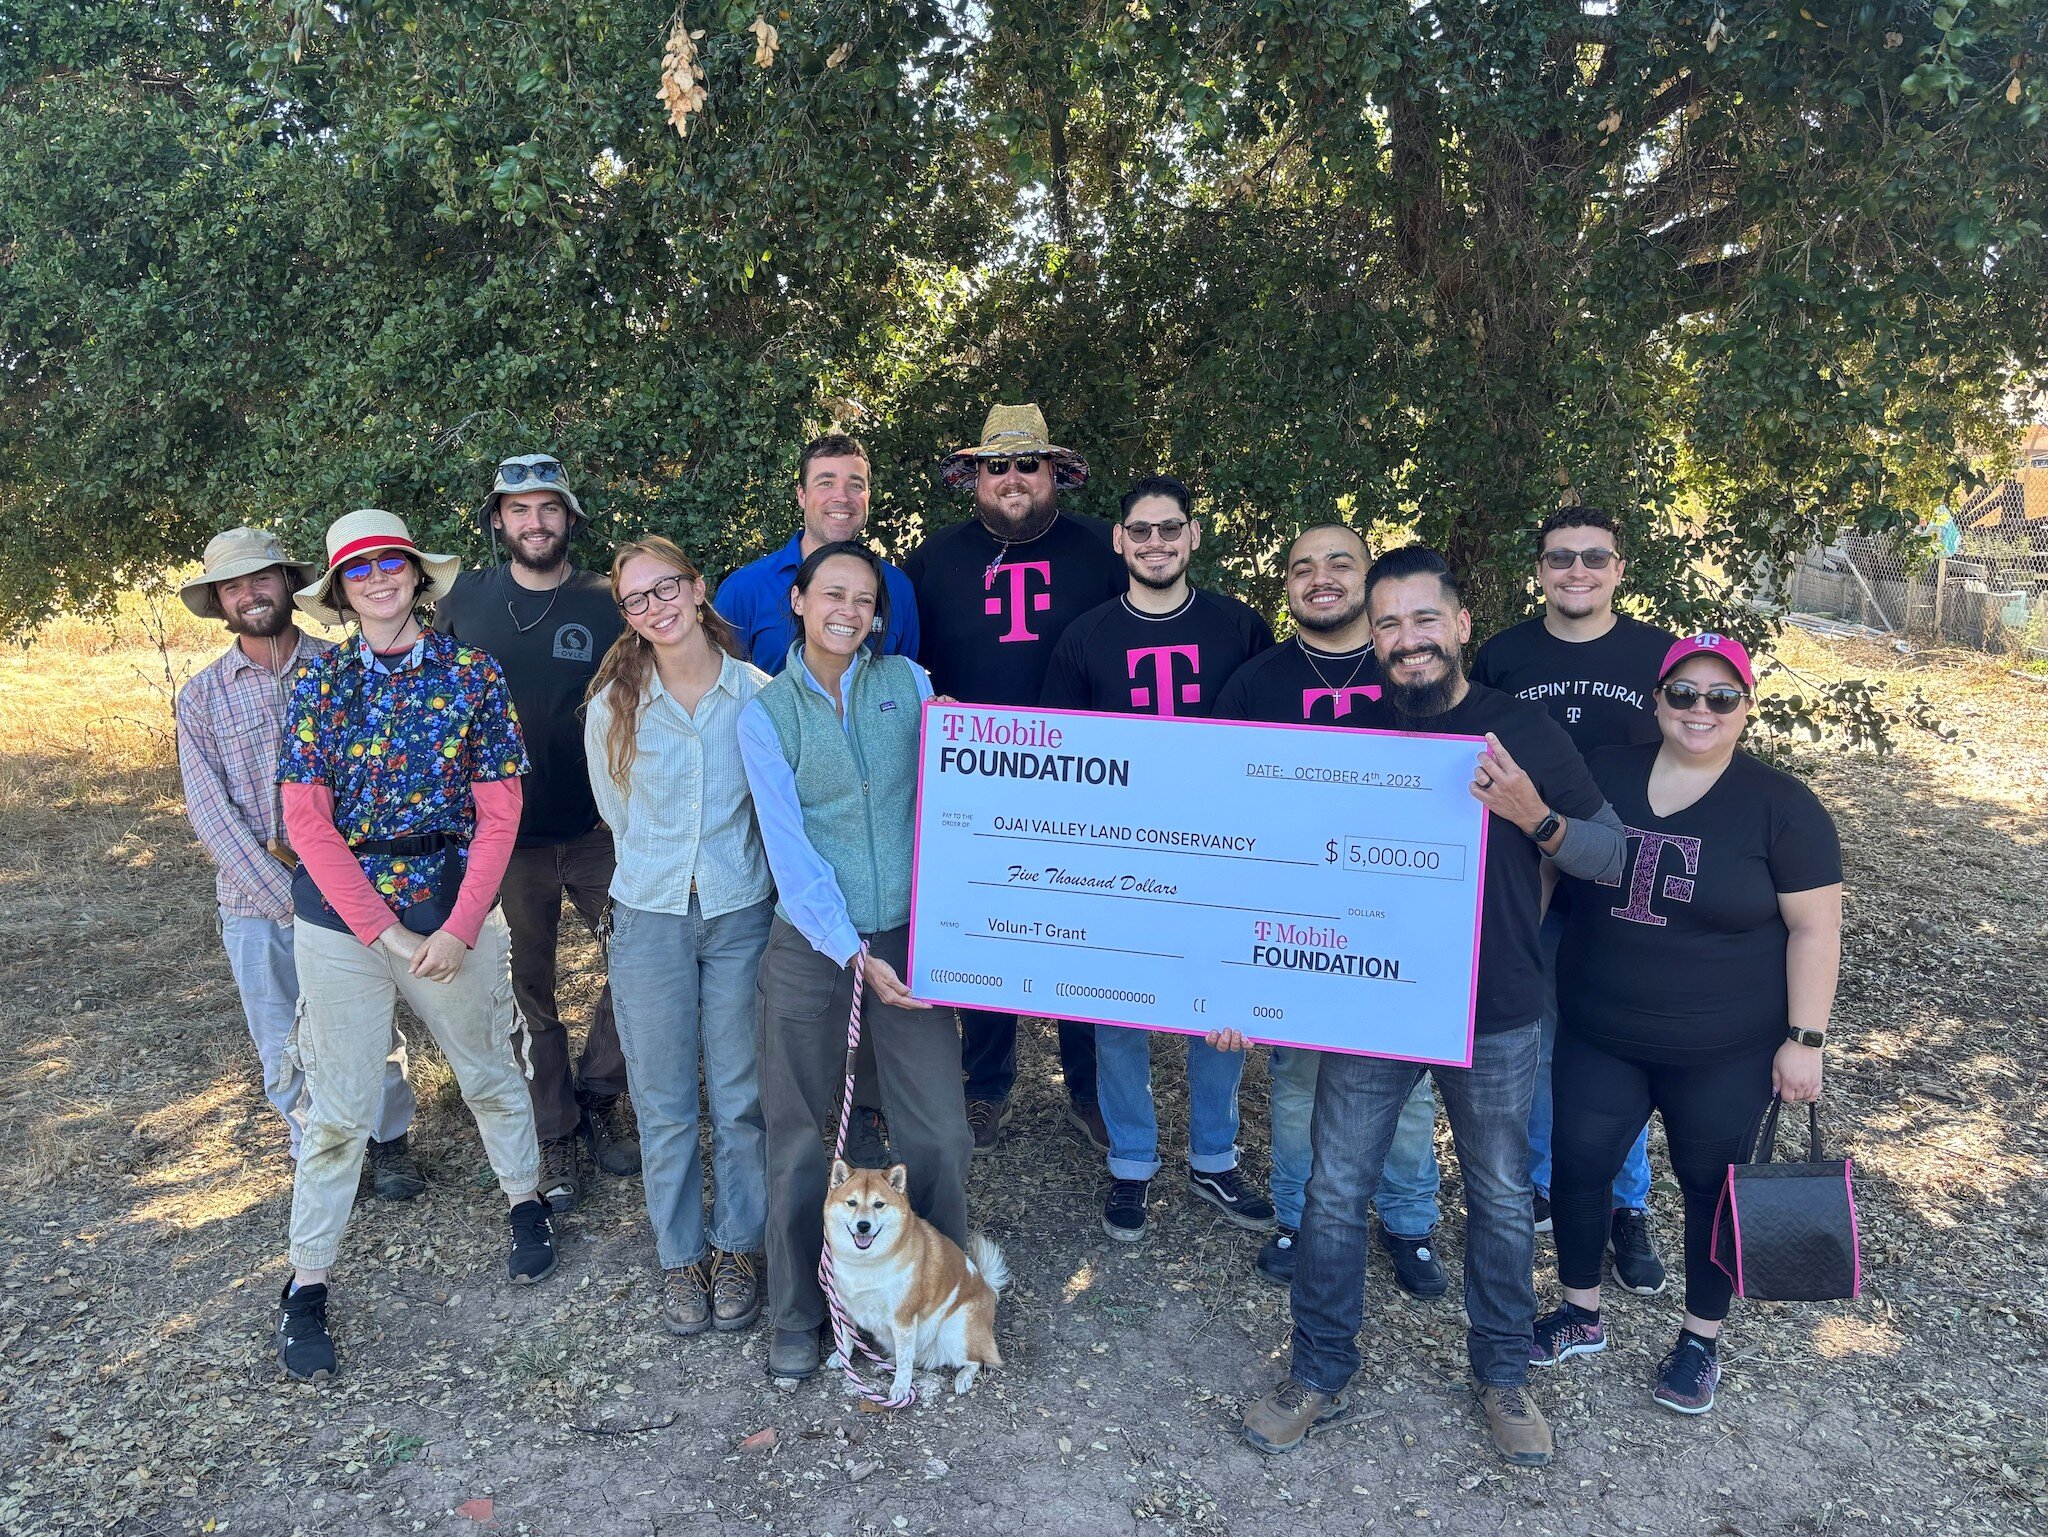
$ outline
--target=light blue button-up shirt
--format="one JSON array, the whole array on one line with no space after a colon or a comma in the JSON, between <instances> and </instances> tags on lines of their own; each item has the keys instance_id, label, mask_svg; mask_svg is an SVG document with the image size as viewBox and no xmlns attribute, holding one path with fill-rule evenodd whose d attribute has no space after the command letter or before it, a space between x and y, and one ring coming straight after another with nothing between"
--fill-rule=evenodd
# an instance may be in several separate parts
<instances>
[{"instance_id":1,"label":"light blue button-up shirt","mask_svg":"<svg viewBox=\"0 0 2048 1537\"><path fill-rule=\"evenodd\" d=\"M763 707L750 701L740 712L739 745L767 856L783 911L815 949L843 966L860 950L860 936L852 923L834 871L813 847L805 830L795 778L775 728ZM858 653L840 681L838 711L843 727L850 718L851 693L858 670L870 660L864 650ZM921 701L933 695L929 676L920 665L910 663ZM801 683L829 701L832 697L804 664Z\"/></svg>"},{"instance_id":2,"label":"light blue button-up shirt","mask_svg":"<svg viewBox=\"0 0 2048 1537\"><path fill-rule=\"evenodd\" d=\"M616 901L632 908L677 915L688 914L693 886L704 918L711 919L766 901L773 889L739 741L742 709L768 680L758 668L727 655L717 681L691 712L666 690L656 673L643 697L636 735L637 753L629 771L630 792L611 777L606 740L612 718L605 691L586 706L585 740L592 791L600 813L613 832L618 862L609 892Z\"/></svg>"}]
</instances>

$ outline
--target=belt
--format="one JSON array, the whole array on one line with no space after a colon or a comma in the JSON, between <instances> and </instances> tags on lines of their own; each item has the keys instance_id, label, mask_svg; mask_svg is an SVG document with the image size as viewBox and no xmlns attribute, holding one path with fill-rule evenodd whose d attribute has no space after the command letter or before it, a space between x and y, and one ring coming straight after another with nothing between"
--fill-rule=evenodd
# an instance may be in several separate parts
<instances>
[{"instance_id":1,"label":"belt","mask_svg":"<svg viewBox=\"0 0 2048 1537\"><path fill-rule=\"evenodd\" d=\"M436 832L427 834L393 839L369 839L350 845L351 852L360 855L387 857L417 857L438 852L446 848L463 846L464 840L452 833Z\"/></svg>"}]
</instances>

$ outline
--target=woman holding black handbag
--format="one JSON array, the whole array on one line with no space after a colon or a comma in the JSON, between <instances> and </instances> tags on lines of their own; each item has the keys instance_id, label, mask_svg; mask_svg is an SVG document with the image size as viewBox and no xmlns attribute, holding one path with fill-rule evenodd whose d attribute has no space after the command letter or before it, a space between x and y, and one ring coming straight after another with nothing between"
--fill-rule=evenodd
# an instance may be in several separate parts
<instances>
[{"instance_id":1,"label":"woman holding black handbag","mask_svg":"<svg viewBox=\"0 0 2048 1537\"><path fill-rule=\"evenodd\" d=\"M1600 1286L1612 1182L1651 1109L1662 1114L1671 1164L1684 1196L1686 1313L1677 1342L1661 1363L1654 1401L1681 1414L1707 1413L1719 1380L1718 1340L1733 1284L1711 1255L1715 1214L1730 1164L1746 1159L1758 1122L1774 1093L1790 1103L1819 1100L1825 1035L1839 968L1842 886L1840 847L1831 817L1804 784L1739 749L1753 701L1754 673L1746 650L1730 637L1702 633L1675 644L1660 669L1657 709L1661 743L1596 751L1587 766L1629 830L1629 855L1616 890L1583 884L1575 891L1559 958L1560 1029L1553 1071L1555 1118L1552 1208L1562 1305L1535 1322L1531 1362L1549 1365L1606 1348Z\"/></svg>"}]
</instances>

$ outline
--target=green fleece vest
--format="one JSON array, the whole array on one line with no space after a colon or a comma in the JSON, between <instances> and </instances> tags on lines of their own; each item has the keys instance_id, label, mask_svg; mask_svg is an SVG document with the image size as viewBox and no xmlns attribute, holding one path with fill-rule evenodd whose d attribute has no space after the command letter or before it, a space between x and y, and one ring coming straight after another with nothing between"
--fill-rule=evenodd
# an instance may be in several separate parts
<instances>
[{"instance_id":1,"label":"green fleece vest","mask_svg":"<svg viewBox=\"0 0 2048 1537\"><path fill-rule=\"evenodd\" d=\"M843 726L832 704L810 685L794 645L785 667L757 696L794 774L806 837L834 872L853 924L863 936L895 928L908 922L922 703L910 662L894 655L859 662L850 694L847 724Z\"/></svg>"}]
</instances>

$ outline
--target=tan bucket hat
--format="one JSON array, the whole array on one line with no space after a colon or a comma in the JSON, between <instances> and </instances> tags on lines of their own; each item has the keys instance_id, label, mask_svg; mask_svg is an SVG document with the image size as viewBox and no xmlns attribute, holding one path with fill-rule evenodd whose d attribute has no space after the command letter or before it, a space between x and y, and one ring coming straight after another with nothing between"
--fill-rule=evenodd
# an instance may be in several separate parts
<instances>
[{"instance_id":1,"label":"tan bucket hat","mask_svg":"<svg viewBox=\"0 0 2048 1537\"><path fill-rule=\"evenodd\" d=\"M179 595L187 609L200 618L225 618L216 589L218 583L245 576L276 566L284 569L289 587L298 588L312 581L320 569L312 563L295 560L285 552L273 534L247 527L238 527L221 532L208 542L202 556L202 572L180 584Z\"/></svg>"},{"instance_id":2,"label":"tan bucket hat","mask_svg":"<svg viewBox=\"0 0 2048 1537\"><path fill-rule=\"evenodd\" d=\"M428 604L445 595L452 587L461 563L456 556L420 551L402 518L381 509L357 509L338 518L326 531L327 566L323 576L293 594L297 607L326 626L340 625L344 616L330 601L330 592L340 567L368 554L401 549L418 559L428 579L414 601Z\"/></svg>"},{"instance_id":3,"label":"tan bucket hat","mask_svg":"<svg viewBox=\"0 0 2048 1537\"><path fill-rule=\"evenodd\" d=\"M981 443L950 453L941 463L941 475L947 485L956 490L972 489L978 476L977 460L994 457L1041 456L1052 460L1056 487L1075 490L1086 484L1090 471L1085 459L1073 451L1050 443L1045 417L1035 402L1016 406L998 405L991 408L984 422Z\"/></svg>"}]
</instances>

